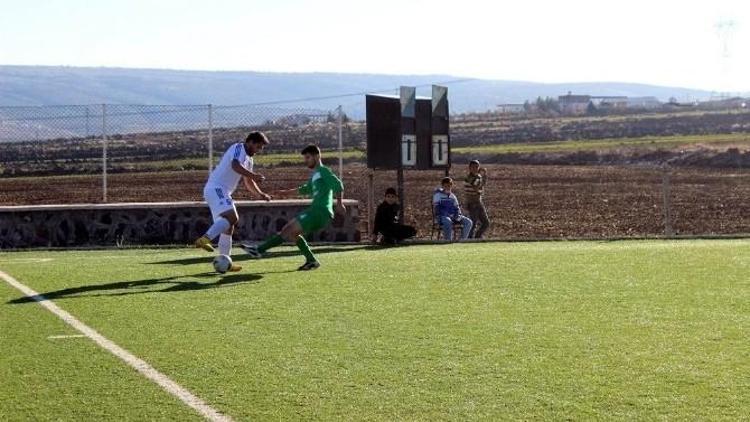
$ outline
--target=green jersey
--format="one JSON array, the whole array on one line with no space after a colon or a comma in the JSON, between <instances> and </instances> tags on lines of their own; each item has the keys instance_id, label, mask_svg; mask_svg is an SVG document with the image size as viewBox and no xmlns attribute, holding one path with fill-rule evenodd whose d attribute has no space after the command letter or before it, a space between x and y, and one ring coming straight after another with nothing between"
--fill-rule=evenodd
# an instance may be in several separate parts
<instances>
[{"instance_id":1,"label":"green jersey","mask_svg":"<svg viewBox=\"0 0 750 422\"><path fill-rule=\"evenodd\" d=\"M328 167L321 164L315 168L308 182L298 188L298 192L303 195L312 197L311 209L325 210L333 216L333 194L342 192L343 188L341 180Z\"/></svg>"}]
</instances>

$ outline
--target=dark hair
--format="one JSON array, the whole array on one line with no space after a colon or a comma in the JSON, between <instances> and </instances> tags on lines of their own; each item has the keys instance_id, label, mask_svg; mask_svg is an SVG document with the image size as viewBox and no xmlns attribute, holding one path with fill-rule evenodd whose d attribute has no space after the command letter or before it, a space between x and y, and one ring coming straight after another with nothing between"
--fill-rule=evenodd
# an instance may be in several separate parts
<instances>
[{"instance_id":1,"label":"dark hair","mask_svg":"<svg viewBox=\"0 0 750 422\"><path fill-rule=\"evenodd\" d=\"M270 143L268 139L264 133L257 131L252 131L254 132L250 132L246 138L245 142L250 142L254 144L260 144L267 145Z\"/></svg>"},{"instance_id":2,"label":"dark hair","mask_svg":"<svg viewBox=\"0 0 750 422\"><path fill-rule=\"evenodd\" d=\"M302 149L301 154L304 155L310 154L311 155L320 155L321 153L320 149L317 145L313 145L311 144Z\"/></svg>"},{"instance_id":3,"label":"dark hair","mask_svg":"<svg viewBox=\"0 0 750 422\"><path fill-rule=\"evenodd\" d=\"M477 160L471 160L469 163L469 165L475 165L479 166L480 164L481 163Z\"/></svg>"},{"instance_id":4,"label":"dark hair","mask_svg":"<svg viewBox=\"0 0 750 422\"><path fill-rule=\"evenodd\" d=\"M448 177L444 177L441 181L441 185L444 184L448 184L453 182L452 178Z\"/></svg>"},{"instance_id":5,"label":"dark hair","mask_svg":"<svg viewBox=\"0 0 750 422\"><path fill-rule=\"evenodd\" d=\"M385 192L385 195L391 195L398 196L397 193L396 189L392 188L387 188Z\"/></svg>"}]
</instances>

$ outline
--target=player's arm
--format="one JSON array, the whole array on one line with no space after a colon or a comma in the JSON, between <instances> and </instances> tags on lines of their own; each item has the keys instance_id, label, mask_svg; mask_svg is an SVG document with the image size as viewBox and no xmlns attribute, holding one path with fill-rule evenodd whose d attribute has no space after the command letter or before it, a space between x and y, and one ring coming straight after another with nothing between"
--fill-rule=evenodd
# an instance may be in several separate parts
<instances>
[{"instance_id":1,"label":"player's arm","mask_svg":"<svg viewBox=\"0 0 750 422\"><path fill-rule=\"evenodd\" d=\"M284 197L286 198L299 195L308 196L312 193L312 188L309 182L301 186L296 188L288 189L283 189L277 190L273 192L274 196L280 197Z\"/></svg>"},{"instance_id":2,"label":"player's arm","mask_svg":"<svg viewBox=\"0 0 750 422\"><path fill-rule=\"evenodd\" d=\"M337 201L336 208L339 213L345 214L346 208L343 203L344 186L340 179L332 172L328 171L325 175L325 179L326 183L331 190L336 196Z\"/></svg>"},{"instance_id":3,"label":"player's arm","mask_svg":"<svg viewBox=\"0 0 750 422\"><path fill-rule=\"evenodd\" d=\"M255 181L264 181L265 177L257 173L255 173L249 170L242 165L238 159L234 159L231 164L234 171L239 174L246 178L249 178Z\"/></svg>"},{"instance_id":4,"label":"player's arm","mask_svg":"<svg viewBox=\"0 0 750 422\"><path fill-rule=\"evenodd\" d=\"M252 178L246 177L242 177L246 187L251 194L256 195L265 200L268 201L272 200L271 196L263 192Z\"/></svg>"},{"instance_id":5,"label":"player's arm","mask_svg":"<svg viewBox=\"0 0 750 422\"><path fill-rule=\"evenodd\" d=\"M287 198L295 196L299 193L297 188L293 188L291 189L284 189L276 190L272 192L275 197Z\"/></svg>"},{"instance_id":6,"label":"player's arm","mask_svg":"<svg viewBox=\"0 0 750 422\"><path fill-rule=\"evenodd\" d=\"M289 190L292 191L296 191L297 194L304 196L308 196L312 195L313 189L312 190L312 185L310 182L306 182L306 183L300 186L296 189Z\"/></svg>"},{"instance_id":7,"label":"player's arm","mask_svg":"<svg viewBox=\"0 0 750 422\"><path fill-rule=\"evenodd\" d=\"M336 211L340 214L345 215L346 213L346 208L343 202L343 191L337 194L337 196Z\"/></svg>"}]
</instances>

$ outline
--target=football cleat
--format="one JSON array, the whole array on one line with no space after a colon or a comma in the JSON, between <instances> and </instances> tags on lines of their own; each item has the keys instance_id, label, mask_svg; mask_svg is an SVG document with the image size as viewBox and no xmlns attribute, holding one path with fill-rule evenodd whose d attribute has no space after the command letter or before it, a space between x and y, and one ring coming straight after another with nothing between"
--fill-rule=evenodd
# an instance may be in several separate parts
<instances>
[{"instance_id":1,"label":"football cleat","mask_svg":"<svg viewBox=\"0 0 750 422\"><path fill-rule=\"evenodd\" d=\"M197 248L202 249L208 252L213 252L214 250L213 246L211 245L211 241L206 236L202 236L195 241L194 246Z\"/></svg>"},{"instance_id":2,"label":"football cleat","mask_svg":"<svg viewBox=\"0 0 750 422\"><path fill-rule=\"evenodd\" d=\"M320 267L321 264L317 261L310 261L312 262L307 262L303 265L298 268L298 271L307 271L314 270Z\"/></svg>"},{"instance_id":3,"label":"football cleat","mask_svg":"<svg viewBox=\"0 0 750 422\"><path fill-rule=\"evenodd\" d=\"M242 270L242 266L236 264L232 264L232 266L226 271L229 272L238 272Z\"/></svg>"},{"instance_id":4,"label":"football cleat","mask_svg":"<svg viewBox=\"0 0 750 422\"><path fill-rule=\"evenodd\" d=\"M263 254L259 251L257 245L247 244L242 244L241 247L252 259L258 259L262 258Z\"/></svg>"}]
</instances>

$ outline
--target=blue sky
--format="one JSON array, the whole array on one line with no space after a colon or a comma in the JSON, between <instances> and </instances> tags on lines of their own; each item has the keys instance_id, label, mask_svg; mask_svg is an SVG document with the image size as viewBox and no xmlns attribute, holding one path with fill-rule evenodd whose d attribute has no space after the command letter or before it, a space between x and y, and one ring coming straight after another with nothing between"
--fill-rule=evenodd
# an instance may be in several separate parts
<instances>
[{"instance_id":1,"label":"blue sky","mask_svg":"<svg viewBox=\"0 0 750 422\"><path fill-rule=\"evenodd\" d=\"M0 64L140 67L182 69L281 71L293 72L321 71L375 73L449 74L459 76L549 82L618 81L652 83L733 92L750 90L750 1L722 0L707 1L641 0L619 1L548 1L530 0L509 2L470 0L453 1L385 0L364 2L332 0L309 1L289 0L263 1L215 0L211 1L169 0L96 1L78 0L0 0ZM733 22L725 55L716 25L720 22Z\"/></svg>"}]
</instances>

